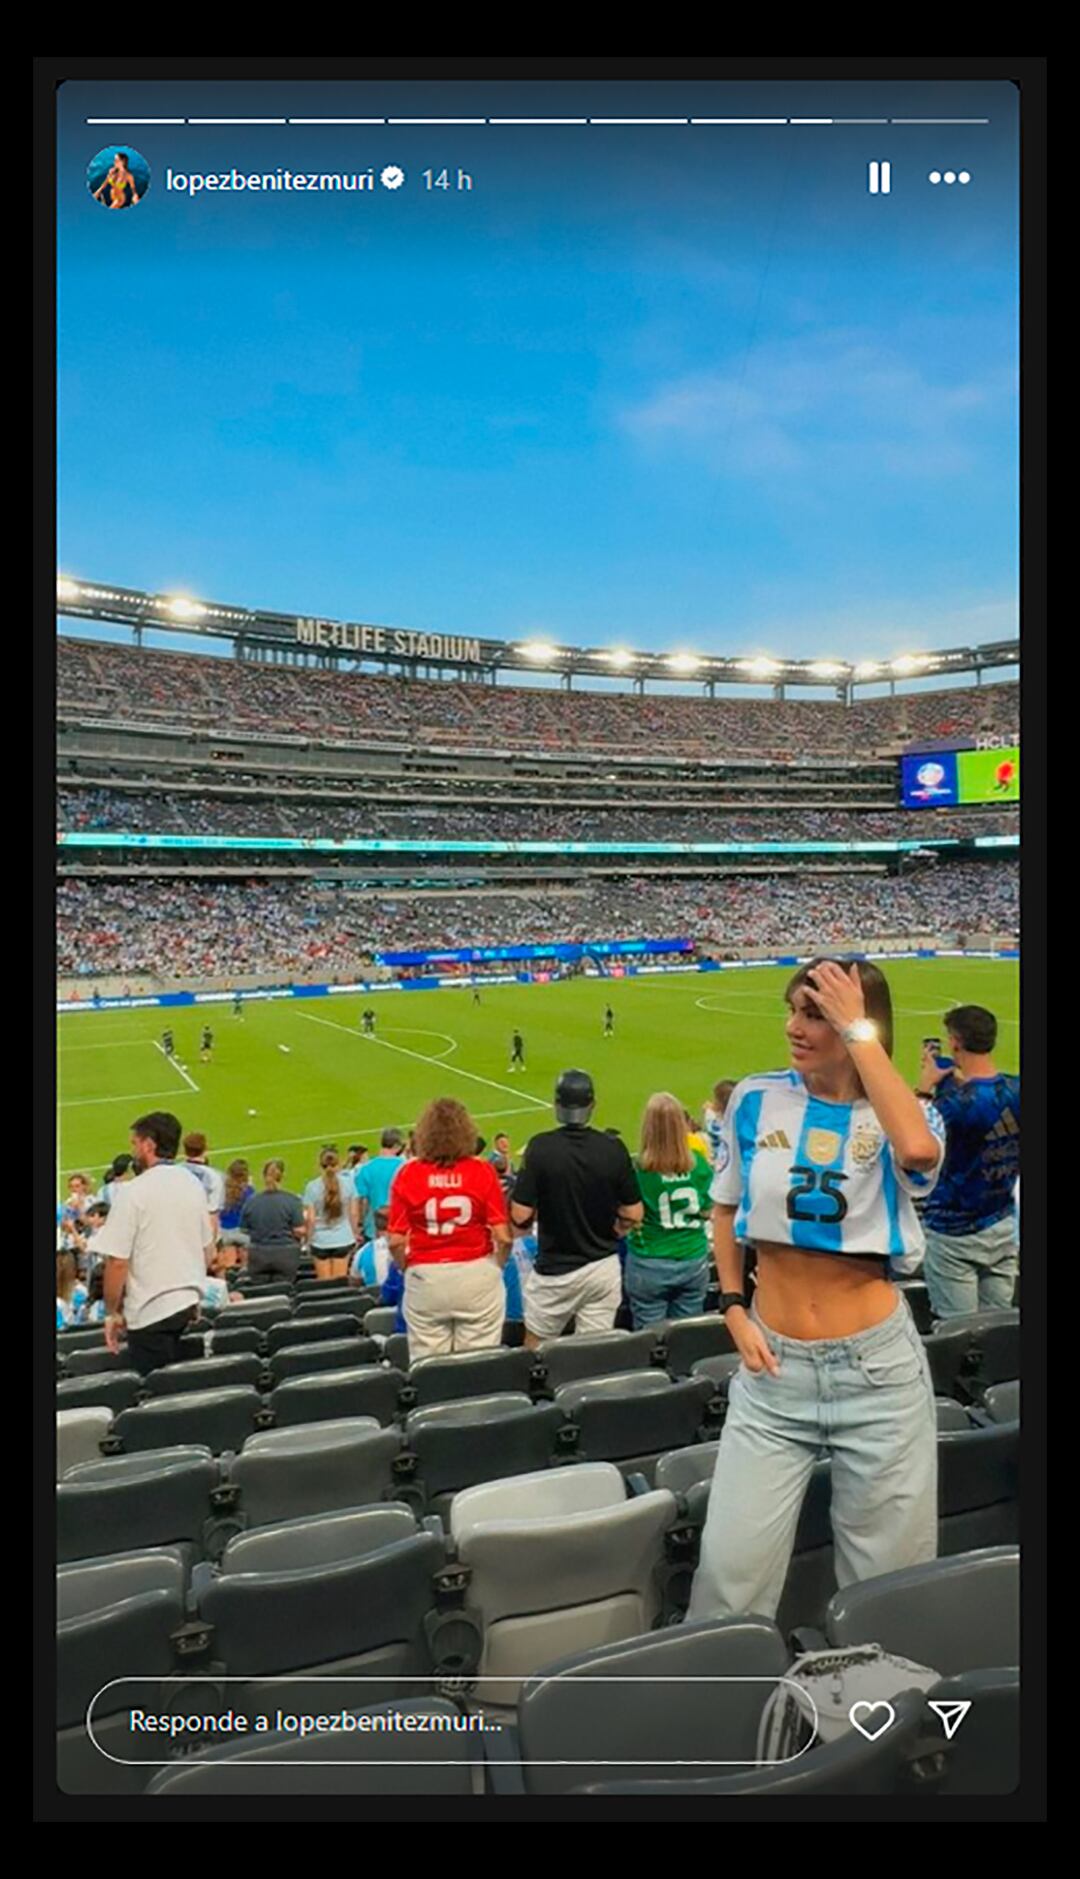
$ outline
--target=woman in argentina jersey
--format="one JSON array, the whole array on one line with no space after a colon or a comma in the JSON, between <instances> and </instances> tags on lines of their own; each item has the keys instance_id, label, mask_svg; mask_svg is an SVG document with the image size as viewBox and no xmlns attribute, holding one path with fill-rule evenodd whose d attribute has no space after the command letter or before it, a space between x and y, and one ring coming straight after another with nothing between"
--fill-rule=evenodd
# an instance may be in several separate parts
<instances>
[{"instance_id":1,"label":"woman in argentina jersey","mask_svg":"<svg viewBox=\"0 0 1080 1879\"><path fill-rule=\"evenodd\" d=\"M876 966L819 959L797 972L786 989L790 1070L745 1079L737 1085L725 1115L712 1184L714 1250L725 1318L743 1362L732 1382L689 1611L690 1619L751 1612L776 1615L790 1560L800 1508L816 1460L829 1457L835 1569L839 1586L932 1559L937 1541L936 1418L928 1364L906 1303L893 1280L917 1267L924 1247L912 1196L929 1194L940 1170L945 1134L932 1109L924 1108L892 1063L892 1005L887 982ZM757 1248L757 1283L752 1304L744 1295L742 1245L747 1240Z\"/></svg>"}]
</instances>

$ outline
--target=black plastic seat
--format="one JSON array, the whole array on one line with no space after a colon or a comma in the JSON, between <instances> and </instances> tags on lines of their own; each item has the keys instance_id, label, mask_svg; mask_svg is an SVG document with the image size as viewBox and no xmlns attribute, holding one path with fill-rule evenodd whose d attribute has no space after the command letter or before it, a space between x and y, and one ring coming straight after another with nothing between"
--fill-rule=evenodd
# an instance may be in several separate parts
<instances>
[{"instance_id":1,"label":"black plastic seat","mask_svg":"<svg viewBox=\"0 0 1080 1879\"><path fill-rule=\"evenodd\" d=\"M204 1542L213 1513L212 1495L219 1482L219 1468L206 1447L180 1447L99 1460L74 1467L56 1489L57 1557L62 1562L178 1544L190 1547L194 1557L204 1557Z\"/></svg>"},{"instance_id":2,"label":"black plastic seat","mask_svg":"<svg viewBox=\"0 0 1080 1879\"><path fill-rule=\"evenodd\" d=\"M301 1317L293 1317L271 1327L266 1334L266 1350L271 1357L280 1349L308 1343L358 1337L360 1333L360 1321L354 1313L329 1313L324 1316L312 1314Z\"/></svg>"},{"instance_id":3,"label":"black plastic seat","mask_svg":"<svg viewBox=\"0 0 1080 1879\"><path fill-rule=\"evenodd\" d=\"M265 1736L211 1749L155 1775L146 1792L182 1800L203 1795L472 1795L483 1735L462 1726L463 1712L445 1698L407 1697L357 1713L372 1719L370 1727L299 1740L292 1735ZM430 1725L414 1732L377 1727L376 1717L391 1712L397 1717L429 1718Z\"/></svg>"},{"instance_id":4,"label":"black plastic seat","mask_svg":"<svg viewBox=\"0 0 1080 1879\"><path fill-rule=\"evenodd\" d=\"M517 1715L521 1768L527 1794L565 1794L601 1771L609 1781L724 1772L725 1764L753 1763L761 1714L789 1663L789 1654L778 1627L761 1617L742 1617L676 1626L560 1660L526 1682L519 1699Z\"/></svg>"},{"instance_id":5,"label":"black plastic seat","mask_svg":"<svg viewBox=\"0 0 1080 1879\"><path fill-rule=\"evenodd\" d=\"M665 1488L680 1497L702 1483L711 1484L719 1444L715 1441L675 1449L661 1456L655 1469L655 1484L657 1488Z\"/></svg>"},{"instance_id":6,"label":"black plastic seat","mask_svg":"<svg viewBox=\"0 0 1080 1879\"><path fill-rule=\"evenodd\" d=\"M994 1547L916 1566L843 1588L830 1602L825 1627L829 1643L837 1646L870 1643L939 1671L943 1677L976 1670L1016 1666L1019 1660L1019 1548Z\"/></svg>"},{"instance_id":7,"label":"black plastic seat","mask_svg":"<svg viewBox=\"0 0 1080 1879\"><path fill-rule=\"evenodd\" d=\"M970 1552L977 1548L1015 1544L1019 1539L1019 1423L1011 1423L938 1434L939 1498L939 1551L948 1555Z\"/></svg>"},{"instance_id":8,"label":"black plastic seat","mask_svg":"<svg viewBox=\"0 0 1080 1879\"><path fill-rule=\"evenodd\" d=\"M246 1438L258 1428L265 1412L262 1399L254 1387L232 1386L215 1390L160 1396L121 1413L114 1424L113 1436L119 1440L125 1452L192 1444L208 1447L212 1454L241 1449Z\"/></svg>"},{"instance_id":9,"label":"black plastic seat","mask_svg":"<svg viewBox=\"0 0 1080 1879\"><path fill-rule=\"evenodd\" d=\"M257 1388L263 1373L263 1364L259 1357L248 1353L204 1357L169 1365L149 1373L145 1380L146 1389L151 1397L198 1392L238 1385Z\"/></svg>"},{"instance_id":10,"label":"black plastic seat","mask_svg":"<svg viewBox=\"0 0 1080 1879\"><path fill-rule=\"evenodd\" d=\"M262 1350L265 1336L257 1326L239 1325L222 1326L220 1322L200 1333L188 1333L180 1341L181 1360L193 1361L202 1357L247 1354L258 1355Z\"/></svg>"},{"instance_id":11,"label":"black plastic seat","mask_svg":"<svg viewBox=\"0 0 1080 1879\"><path fill-rule=\"evenodd\" d=\"M380 1294L376 1291L353 1288L348 1290L335 1290L332 1295L325 1297L316 1292L301 1292L297 1294L294 1307L294 1319L298 1320L305 1317L335 1315L351 1315L362 1321L368 1311L380 1304Z\"/></svg>"},{"instance_id":12,"label":"black plastic seat","mask_svg":"<svg viewBox=\"0 0 1080 1879\"><path fill-rule=\"evenodd\" d=\"M937 1326L929 1336L924 1337L923 1343L929 1364L935 1395L941 1397L953 1397L963 1402L973 1401L974 1364L973 1333L969 1326L948 1321Z\"/></svg>"},{"instance_id":13,"label":"black plastic seat","mask_svg":"<svg viewBox=\"0 0 1080 1879\"><path fill-rule=\"evenodd\" d=\"M320 1339L308 1344L288 1344L277 1349L269 1359L269 1371L273 1387L295 1377L337 1370L352 1370L367 1364L376 1364L381 1352L374 1340L355 1334L346 1338Z\"/></svg>"},{"instance_id":14,"label":"black plastic seat","mask_svg":"<svg viewBox=\"0 0 1080 1879\"><path fill-rule=\"evenodd\" d=\"M675 1320L658 1327L656 1336L665 1349L665 1367L673 1376L682 1377L692 1374L693 1366L701 1359L734 1353L736 1346L723 1318L718 1313L707 1313L695 1317Z\"/></svg>"},{"instance_id":15,"label":"black plastic seat","mask_svg":"<svg viewBox=\"0 0 1080 1879\"><path fill-rule=\"evenodd\" d=\"M932 1309L926 1284L921 1280L915 1278L899 1281L899 1288L909 1308L917 1330L922 1336L931 1332L934 1322Z\"/></svg>"},{"instance_id":16,"label":"black plastic seat","mask_svg":"<svg viewBox=\"0 0 1080 1879\"><path fill-rule=\"evenodd\" d=\"M407 1372L410 1366L410 1357L407 1333L394 1333L386 1338L383 1348L383 1359L397 1369Z\"/></svg>"},{"instance_id":17,"label":"black plastic seat","mask_svg":"<svg viewBox=\"0 0 1080 1879\"><path fill-rule=\"evenodd\" d=\"M350 1555L321 1565L306 1563L282 1567L273 1561L307 1554L321 1542L317 1523L309 1519L244 1537L225 1553L221 1571L198 1590L199 1615L214 1628L214 1652L232 1676L263 1678L306 1670L337 1677L424 1674L433 1668L425 1621L436 1605L435 1578L445 1562L444 1544L435 1534L417 1529L360 1552L355 1518L344 1538ZM386 1514L406 1515L407 1509L367 1509L380 1535L387 1526ZM323 1699L329 1707L341 1707L331 1683ZM262 1707L272 1702L272 1691L259 1691ZM353 1684L343 1700L355 1702L358 1686Z\"/></svg>"},{"instance_id":18,"label":"black plastic seat","mask_svg":"<svg viewBox=\"0 0 1080 1879\"><path fill-rule=\"evenodd\" d=\"M141 1738L130 1731L129 1713L132 1703L159 1710L168 1707L161 1688L153 1683L134 1683L121 1678L170 1678L177 1668L176 1637L184 1622L188 1563L180 1549L148 1549L61 1568L57 1575L57 1785L68 1794L110 1794L140 1792L163 1753L162 1736ZM93 1734L87 1728L88 1710Z\"/></svg>"},{"instance_id":19,"label":"black plastic seat","mask_svg":"<svg viewBox=\"0 0 1080 1879\"><path fill-rule=\"evenodd\" d=\"M123 1344L116 1353L109 1352L103 1345L72 1351L64 1357L64 1376L69 1377L88 1376L103 1372L131 1370L132 1365L127 1345Z\"/></svg>"},{"instance_id":20,"label":"black plastic seat","mask_svg":"<svg viewBox=\"0 0 1080 1879\"><path fill-rule=\"evenodd\" d=\"M533 1355L545 1387L553 1392L565 1384L596 1376L607 1376L623 1371L647 1368L653 1363L658 1341L656 1330L648 1329L637 1332L614 1331L592 1336L571 1336L549 1339L539 1345Z\"/></svg>"},{"instance_id":21,"label":"black plastic seat","mask_svg":"<svg viewBox=\"0 0 1080 1879\"><path fill-rule=\"evenodd\" d=\"M412 1411L405 1419L406 1448L398 1465L398 1478L408 1499L414 1496L427 1512L445 1514L454 1493L480 1483L535 1471L560 1458L559 1440L564 1418L555 1404L533 1404L525 1393L504 1393L432 1405Z\"/></svg>"},{"instance_id":22,"label":"black plastic seat","mask_svg":"<svg viewBox=\"0 0 1080 1879\"><path fill-rule=\"evenodd\" d=\"M642 1464L652 1461L666 1450L684 1446L706 1435L706 1410L715 1393L709 1379L699 1376L673 1381L660 1369L589 1378L560 1387L555 1394L555 1402L579 1432L578 1455L584 1460ZM648 1477L651 1466L642 1469Z\"/></svg>"},{"instance_id":23,"label":"black plastic seat","mask_svg":"<svg viewBox=\"0 0 1080 1879\"><path fill-rule=\"evenodd\" d=\"M56 1353L61 1356L74 1351L104 1346L105 1340L104 1325L99 1326L88 1326L62 1330L56 1332Z\"/></svg>"},{"instance_id":24,"label":"black plastic seat","mask_svg":"<svg viewBox=\"0 0 1080 1879\"><path fill-rule=\"evenodd\" d=\"M98 1373L84 1378L63 1378L56 1384L56 1408L58 1412L68 1409L105 1406L116 1414L129 1408L144 1389L144 1380L138 1372L131 1370Z\"/></svg>"},{"instance_id":25,"label":"black plastic seat","mask_svg":"<svg viewBox=\"0 0 1080 1879\"><path fill-rule=\"evenodd\" d=\"M935 1409L938 1433L945 1431L965 1431L973 1426L964 1406L952 1398L942 1397L935 1400Z\"/></svg>"},{"instance_id":26,"label":"black plastic seat","mask_svg":"<svg viewBox=\"0 0 1080 1879\"><path fill-rule=\"evenodd\" d=\"M289 1318L292 1314L292 1303L287 1295L276 1294L265 1299L256 1299L237 1305L228 1305L219 1313L215 1321L214 1330L226 1330L239 1326L254 1327L264 1332L268 1331L272 1326Z\"/></svg>"},{"instance_id":27,"label":"black plastic seat","mask_svg":"<svg viewBox=\"0 0 1080 1879\"><path fill-rule=\"evenodd\" d=\"M364 1333L368 1336L386 1338L394 1334L397 1317L397 1306L376 1306L367 1311L363 1320Z\"/></svg>"},{"instance_id":28,"label":"black plastic seat","mask_svg":"<svg viewBox=\"0 0 1080 1879\"><path fill-rule=\"evenodd\" d=\"M401 1451L401 1434L395 1429L384 1429L372 1418L357 1416L335 1421L302 1423L253 1435L232 1465L229 1479L240 1491L239 1512L251 1528L316 1514L361 1507L393 1498L395 1461Z\"/></svg>"},{"instance_id":29,"label":"black plastic seat","mask_svg":"<svg viewBox=\"0 0 1080 1879\"><path fill-rule=\"evenodd\" d=\"M373 1364L358 1368L293 1377L273 1388L269 1401L277 1426L286 1426L306 1422L318 1422L356 1416L372 1417L384 1426L395 1420L406 1379L404 1373Z\"/></svg>"},{"instance_id":30,"label":"black plastic seat","mask_svg":"<svg viewBox=\"0 0 1080 1879\"><path fill-rule=\"evenodd\" d=\"M719 1395L726 1397L732 1377L736 1375L741 1365L742 1360L738 1353L716 1355L696 1361L692 1367L691 1375L707 1378L714 1386Z\"/></svg>"},{"instance_id":31,"label":"black plastic seat","mask_svg":"<svg viewBox=\"0 0 1080 1879\"><path fill-rule=\"evenodd\" d=\"M990 1420L995 1423L1020 1422L1020 1384L1016 1379L993 1384L985 1391L983 1407Z\"/></svg>"},{"instance_id":32,"label":"black plastic seat","mask_svg":"<svg viewBox=\"0 0 1080 1879\"><path fill-rule=\"evenodd\" d=\"M773 1768L752 1769L702 1779L640 1780L592 1783L573 1791L588 1795L700 1797L750 1795L888 1795L932 1792L941 1779L927 1721L934 1722L921 1692L909 1691L891 1699L895 1718L889 1729L872 1742L853 1729L828 1745L816 1747Z\"/></svg>"},{"instance_id":33,"label":"black plastic seat","mask_svg":"<svg viewBox=\"0 0 1080 1879\"><path fill-rule=\"evenodd\" d=\"M408 1374L410 1393L407 1402L415 1408L472 1397L511 1393L529 1393L533 1366L533 1353L524 1349L512 1350L496 1346L490 1350L424 1359L412 1366Z\"/></svg>"}]
</instances>

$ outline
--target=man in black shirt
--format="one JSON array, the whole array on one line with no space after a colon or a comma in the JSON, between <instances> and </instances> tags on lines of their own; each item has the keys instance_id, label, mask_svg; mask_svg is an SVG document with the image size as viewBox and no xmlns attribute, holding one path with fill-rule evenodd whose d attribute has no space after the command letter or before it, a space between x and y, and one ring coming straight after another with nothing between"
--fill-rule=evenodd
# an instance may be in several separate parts
<instances>
[{"instance_id":1,"label":"man in black shirt","mask_svg":"<svg viewBox=\"0 0 1080 1879\"><path fill-rule=\"evenodd\" d=\"M618 1234L643 1219L643 1208L630 1155L621 1140L589 1126L596 1100L591 1077L581 1070L567 1070L556 1084L554 1107L559 1127L531 1138L513 1188L511 1214L515 1226L522 1231L537 1221L538 1259L524 1286L526 1343L531 1347L560 1334L572 1318L579 1332L593 1334L612 1330L621 1297L621 1274L617 1248Z\"/></svg>"}]
</instances>

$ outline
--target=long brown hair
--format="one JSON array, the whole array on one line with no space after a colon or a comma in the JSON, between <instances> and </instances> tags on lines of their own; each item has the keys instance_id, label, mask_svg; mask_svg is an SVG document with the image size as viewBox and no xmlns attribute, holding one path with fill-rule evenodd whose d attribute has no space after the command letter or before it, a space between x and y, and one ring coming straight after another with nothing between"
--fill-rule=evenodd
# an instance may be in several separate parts
<instances>
[{"instance_id":1,"label":"long brown hair","mask_svg":"<svg viewBox=\"0 0 1080 1879\"><path fill-rule=\"evenodd\" d=\"M232 1211L238 1207L249 1184L249 1164L240 1158L230 1164L225 1176L224 1191L224 1202L225 1210Z\"/></svg>"},{"instance_id":2,"label":"long brown hair","mask_svg":"<svg viewBox=\"0 0 1080 1879\"><path fill-rule=\"evenodd\" d=\"M77 1260L73 1252L62 1252L56 1255L56 1296L67 1304L70 1300L78 1280Z\"/></svg>"},{"instance_id":3,"label":"long brown hair","mask_svg":"<svg viewBox=\"0 0 1080 1879\"><path fill-rule=\"evenodd\" d=\"M846 973L854 963L862 986L867 1017L874 1023L878 1039L889 1057L893 1056L894 1036L892 1000L888 983L884 975L876 965L866 960L846 961L823 955L814 959L795 973L785 989L785 999L790 1007L797 991L804 988L811 1000L815 1000L815 988L809 976L825 963L838 964Z\"/></svg>"},{"instance_id":4,"label":"long brown hair","mask_svg":"<svg viewBox=\"0 0 1080 1879\"><path fill-rule=\"evenodd\" d=\"M476 1155L478 1136L474 1121L464 1105L454 1099L444 1098L431 1101L420 1115L415 1128L415 1152L417 1160L447 1165Z\"/></svg>"},{"instance_id":5,"label":"long brown hair","mask_svg":"<svg viewBox=\"0 0 1080 1879\"><path fill-rule=\"evenodd\" d=\"M642 1117L639 1165L643 1170L667 1174L687 1174L694 1167L694 1156L688 1139L687 1118L683 1104L672 1094L660 1091L649 1098Z\"/></svg>"},{"instance_id":6,"label":"long brown hair","mask_svg":"<svg viewBox=\"0 0 1080 1879\"><path fill-rule=\"evenodd\" d=\"M325 1148L320 1155L319 1164L323 1174L323 1210L326 1220L331 1223L341 1219L344 1209L343 1198L338 1172L340 1163L337 1151L331 1148Z\"/></svg>"}]
</instances>

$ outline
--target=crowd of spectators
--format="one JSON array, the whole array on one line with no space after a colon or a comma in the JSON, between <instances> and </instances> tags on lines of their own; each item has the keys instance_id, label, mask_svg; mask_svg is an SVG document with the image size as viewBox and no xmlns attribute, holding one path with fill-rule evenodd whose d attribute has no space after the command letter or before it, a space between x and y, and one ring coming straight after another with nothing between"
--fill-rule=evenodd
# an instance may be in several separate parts
<instances>
[{"instance_id":1,"label":"crowd of spectators","mask_svg":"<svg viewBox=\"0 0 1080 1879\"><path fill-rule=\"evenodd\" d=\"M174 725L189 729L346 742L378 741L486 748L527 738L535 750L671 750L692 755L759 753L783 762L801 756L824 758L897 748L912 739L991 736L1002 742L1016 741L1019 687L1005 684L861 700L851 708L831 699L714 698L676 693L565 691L551 687L400 679L344 669L298 668L100 644L66 637L58 640L58 712L62 722L102 718L110 723Z\"/></svg>"},{"instance_id":2,"label":"crowd of spectators","mask_svg":"<svg viewBox=\"0 0 1080 1879\"><path fill-rule=\"evenodd\" d=\"M513 797L468 805L421 801L390 805L260 797L239 801L224 797L68 786L58 791L58 825L62 831L114 831L280 838L481 840L518 841L840 841L957 839L1010 832L1016 825L1015 815L987 810L901 811L791 806L772 809L736 809L615 803L607 807L515 803Z\"/></svg>"},{"instance_id":3,"label":"crowd of spectators","mask_svg":"<svg viewBox=\"0 0 1080 1879\"><path fill-rule=\"evenodd\" d=\"M686 938L718 950L794 945L821 946L859 935L1019 930L1019 869L1015 860L995 859L928 866L902 876L807 872L679 878L598 879L564 892L532 890L395 896L393 890L326 889L309 881L127 880L67 878L58 887L58 970L62 976L144 975L191 978L259 973L335 977L354 974L379 951L631 938Z\"/></svg>"}]
</instances>

